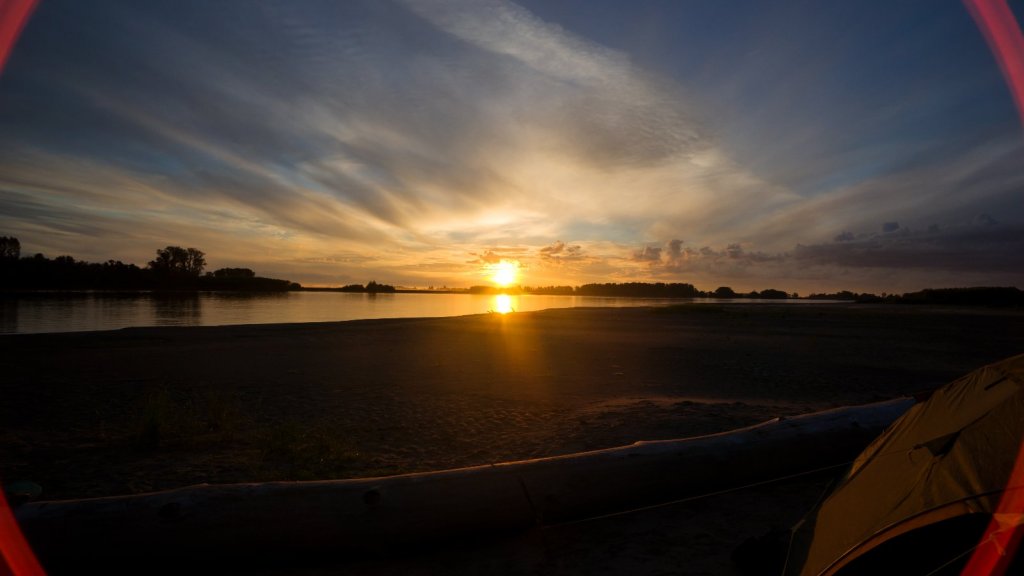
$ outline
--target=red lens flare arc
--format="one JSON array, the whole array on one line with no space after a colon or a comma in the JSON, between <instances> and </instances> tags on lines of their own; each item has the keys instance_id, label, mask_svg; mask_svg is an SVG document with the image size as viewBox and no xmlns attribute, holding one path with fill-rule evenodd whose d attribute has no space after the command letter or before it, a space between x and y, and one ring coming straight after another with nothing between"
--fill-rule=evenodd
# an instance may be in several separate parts
<instances>
[{"instance_id":1,"label":"red lens flare arc","mask_svg":"<svg viewBox=\"0 0 1024 576\"><path fill-rule=\"evenodd\" d=\"M1 490L0 492L0 575L23 576L45 576L45 572L31 550L19 527L11 509L6 500Z\"/></svg>"},{"instance_id":2,"label":"red lens flare arc","mask_svg":"<svg viewBox=\"0 0 1024 576\"><path fill-rule=\"evenodd\" d=\"M1007 487L993 518L979 544L962 572L962 576L1002 576L1016 555L1024 532L1024 526L1019 520L1024 513L1024 490L1019 489L1024 483L1024 443L1019 448ZM993 52L1008 85L1023 126L1024 122L1024 36L1006 0L963 0Z\"/></svg>"},{"instance_id":3,"label":"red lens flare arc","mask_svg":"<svg viewBox=\"0 0 1024 576\"><path fill-rule=\"evenodd\" d=\"M1024 127L1024 36L1006 0L964 0L965 4L993 52L1007 83Z\"/></svg>"},{"instance_id":4,"label":"red lens flare arc","mask_svg":"<svg viewBox=\"0 0 1024 576\"><path fill-rule=\"evenodd\" d=\"M37 4L37 0L0 0L0 74L4 69L7 61L17 39Z\"/></svg>"}]
</instances>

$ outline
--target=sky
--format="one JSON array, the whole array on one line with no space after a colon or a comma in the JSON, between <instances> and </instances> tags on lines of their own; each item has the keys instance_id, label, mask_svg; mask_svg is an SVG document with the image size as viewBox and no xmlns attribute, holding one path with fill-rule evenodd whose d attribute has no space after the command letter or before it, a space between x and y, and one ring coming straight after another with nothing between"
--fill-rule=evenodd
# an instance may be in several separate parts
<instances>
[{"instance_id":1,"label":"sky","mask_svg":"<svg viewBox=\"0 0 1024 576\"><path fill-rule=\"evenodd\" d=\"M208 268L248 267L263 275L315 285L379 282L420 287L486 285L490 267L503 260L518 263L523 286L636 281L691 283L702 289L905 292L930 287L1024 285L1024 130L996 60L964 5L952 0L834 2L751 0L564 0L335 0L111 1L41 0L0 77L0 235L19 237L23 253L144 264L164 245L195 247L207 253ZM1020 20L1024 3L1010 2Z\"/></svg>"}]
</instances>

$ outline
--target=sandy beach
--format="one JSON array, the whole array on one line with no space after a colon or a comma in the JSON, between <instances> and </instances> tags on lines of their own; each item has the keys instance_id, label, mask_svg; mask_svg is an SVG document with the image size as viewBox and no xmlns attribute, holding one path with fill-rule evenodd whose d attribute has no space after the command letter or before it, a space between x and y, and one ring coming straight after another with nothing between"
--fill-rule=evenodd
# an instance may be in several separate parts
<instances>
[{"instance_id":1,"label":"sandy beach","mask_svg":"<svg viewBox=\"0 0 1024 576\"><path fill-rule=\"evenodd\" d=\"M575 309L444 318L196 328L143 328L91 333L3 336L1 350L0 479L33 481L43 487L43 500L146 492L201 483L367 477L557 455L648 440L686 437L731 429L771 418L913 394L939 386L980 366L1024 351L1024 312L838 304L685 305L671 308ZM309 573L498 573L503 574L736 573L728 555L745 538L794 523L817 500L830 478L811 477L593 522L544 528L505 540L309 569Z\"/></svg>"}]
</instances>

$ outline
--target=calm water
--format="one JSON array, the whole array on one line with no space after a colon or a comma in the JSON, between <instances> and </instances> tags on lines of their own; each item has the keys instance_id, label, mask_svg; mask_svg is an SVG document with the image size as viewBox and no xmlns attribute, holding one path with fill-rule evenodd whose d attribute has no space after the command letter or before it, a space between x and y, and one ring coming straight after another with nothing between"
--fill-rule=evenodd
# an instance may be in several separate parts
<instances>
[{"instance_id":1,"label":"calm water","mask_svg":"<svg viewBox=\"0 0 1024 576\"><path fill-rule=\"evenodd\" d=\"M191 295L173 295L139 294L119 295L92 293L35 296L0 299L0 334L106 330L143 326L198 326L316 322L382 318L454 316L492 312L531 311L552 308L595 307L657 306L694 301L722 302L718 300L685 300L532 295L506 296L455 294L361 294L326 292L289 292L278 294L257 294L202 293Z\"/></svg>"},{"instance_id":2,"label":"calm water","mask_svg":"<svg viewBox=\"0 0 1024 576\"><path fill-rule=\"evenodd\" d=\"M658 299L605 298L564 296L505 296L458 294L362 294L327 292L290 292L275 294L200 293L187 295L141 294L118 295L95 293L35 296L3 299L0 311L0 333L27 333L107 330L138 326L197 326L315 322L381 318L454 316L479 313L523 311L584 306L639 306L662 305L679 301Z\"/></svg>"}]
</instances>

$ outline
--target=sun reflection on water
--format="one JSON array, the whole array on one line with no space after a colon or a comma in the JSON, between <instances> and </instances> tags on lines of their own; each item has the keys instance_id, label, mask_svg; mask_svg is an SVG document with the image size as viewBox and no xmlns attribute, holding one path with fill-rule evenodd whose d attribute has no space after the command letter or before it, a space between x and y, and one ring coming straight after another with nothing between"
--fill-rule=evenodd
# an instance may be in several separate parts
<instances>
[{"instance_id":1,"label":"sun reflection on water","mask_svg":"<svg viewBox=\"0 0 1024 576\"><path fill-rule=\"evenodd\" d=\"M500 314L507 314L515 311L515 310L518 305L518 298L504 294L499 294L494 297L491 310Z\"/></svg>"}]
</instances>

